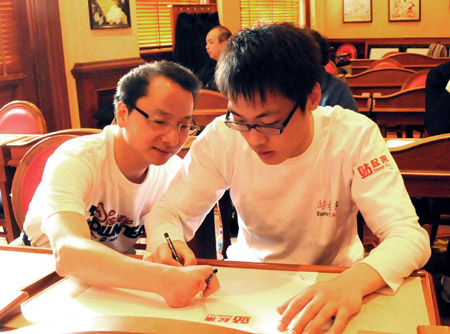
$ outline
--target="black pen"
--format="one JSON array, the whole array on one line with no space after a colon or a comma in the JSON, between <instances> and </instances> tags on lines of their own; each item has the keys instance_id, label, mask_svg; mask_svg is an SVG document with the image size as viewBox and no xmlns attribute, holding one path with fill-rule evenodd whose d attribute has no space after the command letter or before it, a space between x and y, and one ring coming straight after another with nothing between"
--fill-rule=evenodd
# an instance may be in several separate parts
<instances>
[{"instance_id":1,"label":"black pen","mask_svg":"<svg viewBox=\"0 0 450 334\"><path fill-rule=\"evenodd\" d=\"M164 233L164 235L171 251L174 259L181 264L184 264L181 261L180 257L179 257L177 252L168 234L169 233Z\"/></svg>"},{"instance_id":2,"label":"black pen","mask_svg":"<svg viewBox=\"0 0 450 334\"><path fill-rule=\"evenodd\" d=\"M216 267L208 277L207 276L206 283L208 287L209 283L213 277L218 271L218 270Z\"/></svg>"}]
</instances>

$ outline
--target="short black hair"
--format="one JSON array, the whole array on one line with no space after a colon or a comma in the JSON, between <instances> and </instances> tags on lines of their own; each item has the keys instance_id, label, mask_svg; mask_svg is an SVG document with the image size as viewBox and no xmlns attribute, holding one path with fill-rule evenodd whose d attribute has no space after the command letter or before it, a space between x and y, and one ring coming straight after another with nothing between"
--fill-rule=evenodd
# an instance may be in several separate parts
<instances>
[{"instance_id":1,"label":"short black hair","mask_svg":"<svg viewBox=\"0 0 450 334\"><path fill-rule=\"evenodd\" d=\"M227 28L221 25L218 25L210 29L210 31L215 30L219 30L218 41L221 42L226 41L230 38L232 34L230 30Z\"/></svg>"},{"instance_id":2,"label":"short black hair","mask_svg":"<svg viewBox=\"0 0 450 334\"><path fill-rule=\"evenodd\" d=\"M216 82L220 91L230 99L235 100L238 96L242 96L247 100L254 101L258 93L263 103L267 92L276 92L299 104L300 108L304 111L308 95L312 92L314 85L319 81L321 70L319 49L317 44L310 33L305 29L298 28L289 23L274 23L242 29L230 38L218 63L215 75Z\"/></svg>"},{"instance_id":3,"label":"short black hair","mask_svg":"<svg viewBox=\"0 0 450 334\"><path fill-rule=\"evenodd\" d=\"M319 45L321 56L321 65L325 67L328 63L330 59L330 47L329 43L326 38L321 35L318 31L311 29L310 30L310 31L315 39L316 41Z\"/></svg>"},{"instance_id":4,"label":"short black hair","mask_svg":"<svg viewBox=\"0 0 450 334\"><path fill-rule=\"evenodd\" d=\"M201 83L193 73L188 69L178 64L167 61L156 61L158 62L147 63L132 69L119 80L114 98L114 107L120 102L124 102L130 112L133 110L137 100L142 97L147 95L147 90L153 78L157 76L163 76L173 81L192 94L195 101L195 99L201 87Z\"/></svg>"}]
</instances>

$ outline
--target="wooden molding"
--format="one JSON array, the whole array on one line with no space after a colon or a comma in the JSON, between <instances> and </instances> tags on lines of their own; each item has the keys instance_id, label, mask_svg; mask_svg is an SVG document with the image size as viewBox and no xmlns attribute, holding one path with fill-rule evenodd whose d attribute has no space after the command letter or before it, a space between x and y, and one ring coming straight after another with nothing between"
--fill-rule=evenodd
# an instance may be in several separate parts
<instances>
[{"instance_id":1,"label":"wooden molding","mask_svg":"<svg viewBox=\"0 0 450 334\"><path fill-rule=\"evenodd\" d=\"M77 92L81 127L93 128L97 128L97 121L92 116L99 108L99 92L115 91L119 79L131 69L145 63L140 57L132 58L81 63L75 63L71 72L76 81Z\"/></svg>"}]
</instances>

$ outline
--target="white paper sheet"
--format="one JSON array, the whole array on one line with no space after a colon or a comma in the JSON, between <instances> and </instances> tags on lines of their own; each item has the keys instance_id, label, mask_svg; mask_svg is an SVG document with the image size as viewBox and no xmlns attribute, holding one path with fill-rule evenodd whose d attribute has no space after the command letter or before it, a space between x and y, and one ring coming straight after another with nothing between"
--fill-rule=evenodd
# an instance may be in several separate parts
<instances>
[{"instance_id":1,"label":"white paper sheet","mask_svg":"<svg viewBox=\"0 0 450 334\"><path fill-rule=\"evenodd\" d=\"M81 284L72 279L65 279L26 302L22 306L22 312L27 320L35 323L62 317L125 316L140 316L170 318L208 323L215 325L230 327L252 332L267 333L278 333L276 327L279 317L276 308L302 290L316 281L317 273L267 270L257 270L220 267L217 275L222 288L212 296L207 298L197 297L186 308L176 309L168 307L163 298L156 294L126 289L98 288Z\"/></svg>"},{"instance_id":2,"label":"white paper sheet","mask_svg":"<svg viewBox=\"0 0 450 334\"><path fill-rule=\"evenodd\" d=\"M391 139L387 140L387 146L390 148L400 147L414 142L416 140L402 140Z\"/></svg>"},{"instance_id":3,"label":"white paper sheet","mask_svg":"<svg viewBox=\"0 0 450 334\"><path fill-rule=\"evenodd\" d=\"M29 322L46 322L69 317L128 316L166 318L192 321L234 328L250 332L267 333L278 333L276 326L279 316L275 309L285 301L316 281L318 273L228 268L220 267L217 274L222 288L209 298L196 297L188 307L177 309L168 307L163 298L155 294L132 290L100 288L83 285L72 279L64 279L38 295L22 304L22 313ZM404 334L416 334L417 325L430 325L429 319L420 277L408 277L394 296L377 293L364 297L361 312L352 318L344 332L346 334L357 334L360 330Z\"/></svg>"}]
</instances>

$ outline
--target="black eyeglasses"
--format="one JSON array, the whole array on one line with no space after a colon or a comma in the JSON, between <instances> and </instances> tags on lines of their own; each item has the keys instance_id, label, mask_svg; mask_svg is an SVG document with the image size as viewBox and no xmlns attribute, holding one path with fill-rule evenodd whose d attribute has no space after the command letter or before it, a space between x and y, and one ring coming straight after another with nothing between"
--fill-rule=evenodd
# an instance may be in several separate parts
<instances>
[{"instance_id":1,"label":"black eyeglasses","mask_svg":"<svg viewBox=\"0 0 450 334\"><path fill-rule=\"evenodd\" d=\"M159 117L152 117L141 109L134 105L133 108L150 121L150 126L151 124L153 130L160 132L165 133L169 132L172 127L176 127L181 134L188 135L194 135L200 128L192 117L191 121L188 123L180 123L175 125L172 121Z\"/></svg>"},{"instance_id":2,"label":"black eyeglasses","mask_svg":"<svg viewBox=\"0 0 450 334\"><path fill-rule=\"evenodd\" d=\"M224 123L231 129L243 132L248 132L254 129L259 132L264 134L271 135L278 135L282 134L287 125L295 112L299 106L298 104L295 104L293 108L283 123L279 126L275 125L267 125L249 124L242 122L236 122L230 120L231 111L228 109Z\"/></svg>"}]
</instances>

